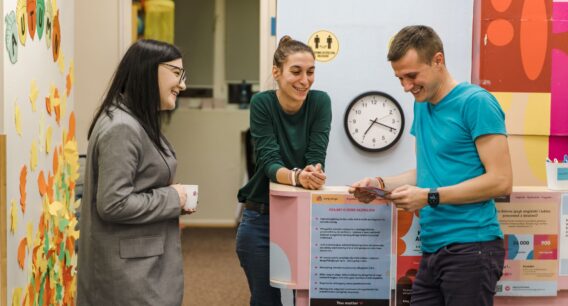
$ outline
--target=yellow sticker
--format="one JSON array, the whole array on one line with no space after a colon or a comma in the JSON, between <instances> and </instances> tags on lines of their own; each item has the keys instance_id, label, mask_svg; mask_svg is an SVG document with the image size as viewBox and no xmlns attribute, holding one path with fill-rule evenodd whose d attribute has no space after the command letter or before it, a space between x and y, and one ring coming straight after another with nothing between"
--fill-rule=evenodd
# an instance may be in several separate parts
<instances>
[{"instance_id":1,"label":"yellow sticker","mask_svg":"<svg viewBox=\"0 0 568 306\"><path fill-rule=\"evenodd\" d=\"M332 33L328 31L323 30L313 33L309 39L308 44L314 52L316 60L322 62L327 62L333 60L337 56L339 49L339 42L336 36Z\"/></svg>"},{"instance_id":2,"label":"yellow sticker","mask_svg":"<svg viewBox=\"0 0 568 306\"><path fill-rule=\"evenodd\" d=\"M10 219L10 231L13 235L16 232L17 228L18 219L17 208L17 204L15 200L11 200Z\"/></svg>"},{"instance_id":3,"label":"yellow sticker","mask_svg":"<svg viewBox=\"0 0 568 306\"><path fill-rule=\"evenodd\" d=\"M55 201L49 205L49 212L52 216L56 216L58 211L62 209L63 207L64 206L60 203L62 202Z\"/></svg>"},{"instance_id":4,"label":"yellow sticker","mask_svg":"<svg viewBox=\"0 0 568 306\"><path fill-rule=\"evenodd\" d=\"M16 132L21 136L22 134L22 130L21 115L19 106L15 104L14 107L14 120Z\"/></svg>"},{"instance_id":5,"label":"yellow sticker","mask_svg":"<svg viewBox=\"0 0 568 306\"><path fill-rule=\"evenodd\" d=\"M26 0L18 0L16 10L16 18L18 29L18 33L20 41L20 42L24 47L26 42L27 26L27 5Z\"/></svg>"},{"instance_id":6,"label":"yellow sticker","mask_svg":"<svg viewBox=\"0 0 568 306\"><path fill-rule=\"evenodd\" d=\"M32 142L30 156L30 169L34 172L36 168L38 163L38 150L37 141L34 139Z\"/></svg>"},{"instance_id":7,"label":"yellow sticker","mask_svg":"<svg viewBox=\"0 0 568 306\"><path fill-rule=\"evenodd\" d=\"M13 289L12 302L12 306L17 306L21 305L22 288L15 288Z\"/></svg>"},{"instance_id":8,"label":"yellow sticker","mask_svg":"<svg viewBox=\"0 0 568 306\"><path fill-rule=\"evenodd\" d=\"M65 62L64 55L62 51L60 51L59 54L57 61L57 62L59 69L60 73L63 74L65 70Z\"/></svg>"},{"instance_id":9,"label":"yellow sticker","mask_svg":"<svg viewBox=\"0 0 568 306\"><path fill-rule=\"evenodd\" d=\"M31 81L29 99L32 107L32 111L35 112L37 111L36 102L38 97L39 91L38 87L37 86L37 82L34 80Z\"/></svg>"},{"instance_id":10,"label":"yellow sticker","mask_svg":"<svg viewBox=\"0 0 568 306\"><path fill-rule=\"evenodd\" d=\"M32 241L33 235L33 226L32 222L28 222L27 225L26 237L29 244L31 245L33 240Z\"/></svg>"},{"instance_id":11,"label":"yellow sticker","mask_svg":"<svg viewBox=\"0 0 568 306\"><path fill-rule=\"evenodd\" d=\"M51 151L52 133L52 129L49 125L46 131L45 140L45 147L46 153L50 153Z\"/></svg>"},{"instance_id":12,"label":"yellow sticker","mask_svg":"<svg viewBox=\"0 0 568 306\"><path fill-rule=\"evenodd\" d=\"M44 112L40 112L39 131L39 132L38 136L40 141L39 148L40 152L44 152L45 146L45 114Z\"/></svg>"}]
</instances>

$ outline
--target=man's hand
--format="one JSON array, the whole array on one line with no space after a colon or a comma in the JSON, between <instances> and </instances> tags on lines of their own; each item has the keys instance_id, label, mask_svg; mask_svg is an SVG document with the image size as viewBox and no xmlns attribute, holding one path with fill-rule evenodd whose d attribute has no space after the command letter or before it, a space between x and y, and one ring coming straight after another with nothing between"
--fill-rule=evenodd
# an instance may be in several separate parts
<instances>
[{"instance_id":1,"label":"man's hand","mask_svg":"<svg viewBox=\"0 0 568 306\"><path fill-rule=\"evenodd\" d=\"M355 187L366 187L370 186L379 188L379 183L377 179L368 177L360 180L352 184L348 190L348 192L352 194L360 201L364 203L368 203L372 201L376 198L376 195L368 192L363 192L359 189Z\"/></svg>"},{"instance_id":2,"label":"man's hand","mask_svg":"<svg viewBox=\"0 0 568 306\"><path fill-rule=\"evenodd\" d=\"M390 195L390 198L397 208L412 212L418 210L427 205L427 201L429 189L425 188L420 188L415 186L407 185L403 185L393 190Z\"/></svg>"}]
</instances>

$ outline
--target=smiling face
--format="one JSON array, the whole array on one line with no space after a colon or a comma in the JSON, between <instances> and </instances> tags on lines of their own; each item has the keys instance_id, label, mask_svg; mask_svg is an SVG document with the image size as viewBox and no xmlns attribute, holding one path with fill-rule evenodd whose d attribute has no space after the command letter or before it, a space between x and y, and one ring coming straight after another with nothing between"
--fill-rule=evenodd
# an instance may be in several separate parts
<instances>
[{"instance_id":1,"label":"smiling face","mask_svg":"<svg viewBox=\"0 0 568 306\"><path fill-rule=\"evenodd\" d=\"M273 77L277 82L279 87L278 91L280 102L287 104L301 104L306 98L309 90L314 82L315 60L311 53L305 52L295 52L297 53L290 54L282 65L282 67L273 66Z\"/></svg>"},{"instance_id":2,"label":"smiling face","mask_svg":"<svg viewBox=\"0 0 568 306\"><path fill-rule=\"evenodd\" d=\"M160 94L160 110L173 110L176 105L176 100L179 92L185 90L185 79L182 80L183 67L182 58L158 65L158 82Z\"/></svg>"},{"instance_id":3,"label":"smiling face","mask_svg":"<svg viewBox=\"0 0 568 306\"><path fill-rule=\"evenodd\" d=\"M439 52L435 54L430 64L425 63L419 56L415 49L409 49L403 57L396 61L391 62L396 77L400 80L405 92L411 92L417 102L430 102L435 104L441 100L446 93L442 89L445 77L443 57L443 53Z\"/></svg>"}]
</instances>

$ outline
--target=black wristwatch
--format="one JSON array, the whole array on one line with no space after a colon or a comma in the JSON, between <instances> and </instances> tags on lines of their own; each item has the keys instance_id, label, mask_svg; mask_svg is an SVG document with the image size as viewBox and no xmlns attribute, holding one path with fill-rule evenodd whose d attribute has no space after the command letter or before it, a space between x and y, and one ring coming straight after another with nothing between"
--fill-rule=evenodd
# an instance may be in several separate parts
<instances>
[{"instance_id":1,"label":"black wristwatch","mask_svg":"<svg viewBox=\"0 0 568 306\"><path fill-rule=\"evenodd\" d=\"M430 188L429 192L428 193L428 205L433 208L437 207L438 206L440 202L440 198L437 188Z\"/></svg>"}]
</instances>

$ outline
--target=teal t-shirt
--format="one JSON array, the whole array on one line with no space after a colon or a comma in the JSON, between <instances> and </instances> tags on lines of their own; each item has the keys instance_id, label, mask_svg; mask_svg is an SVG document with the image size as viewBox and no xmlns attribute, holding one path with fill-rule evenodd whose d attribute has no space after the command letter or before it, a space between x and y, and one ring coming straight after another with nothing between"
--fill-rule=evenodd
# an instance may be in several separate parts
<instances>
[{"instance_id":1,"label":"teal t-shirt","mask_svg":"<svg viewBox=\"0 0 568 306\"><path fill-rule=\"evenodd\" d=\"M443 187L457 184L484 174L485 170L476 148L475 141L479 136L490 134L506 134L504 114L496 99L487 91L477 86L461 82L436 105L426 102L414 102L414 118L411 133L416 139L417 171L417 186L424 188ZM426 206L420 210L421 240L423 252L432 253L445 246L454 243L465 243L489 241L503 236L497 218L494 199L482 202L467 204L445 205L450 203L445 203L435 208Z\"/></svg>"},{"instance_id":2,"label":"teal t-shirt","mask_svg":"<svg viewBox=\"0 0 568 306\"><path fill-rule=\"evenodd\" d=\"M248 201L269 204L269 181L276 181L276 171L282 167L291 168L303 168L309 164L313 165L320 164L325 167L326 152L328 144L332 118L330 97L324 91L310 90L300 110L293 114L289 114L283 111L274 90L270 90L254 95L251 101L250 112L250 128L252 137L255 144L256 164L255 173L248 183L240 189L237 196L240 203Z\"/></svg>"}]
</instances>

